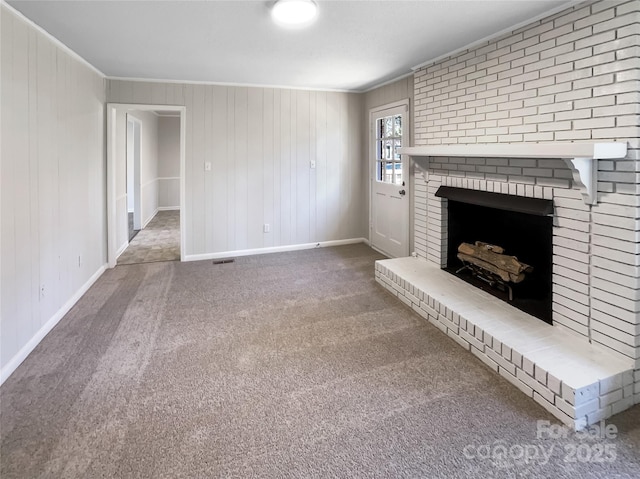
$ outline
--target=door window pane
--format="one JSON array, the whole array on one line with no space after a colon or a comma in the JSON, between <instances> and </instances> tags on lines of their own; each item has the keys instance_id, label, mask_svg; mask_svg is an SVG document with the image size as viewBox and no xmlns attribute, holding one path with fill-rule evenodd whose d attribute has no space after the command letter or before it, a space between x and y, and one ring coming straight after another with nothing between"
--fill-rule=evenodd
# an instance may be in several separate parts
<instances>
[{"instance_id":1,"label":"door window pane","mask_svg":"<svg viewBox=\"0 0 640 479\"><path fill-rule=\"evenodd\" d=\"M399 137L403 136L402 135L402 116L398 115L395 117L394 126L394 136Z\"/></svg>"},{"instance_id":2,"label":"door window pane","mask_svg":"<svg viewBox=\"0 0 640 479\"><path fill-rule=\"evenodd\" d=\"M377 181L400 185L402 184L402 161L401 156L397 151L402 145L402 115L392 115L376 119L376 137L375 141L376 155L376 177Z\"/></svg>"}]
</instances>

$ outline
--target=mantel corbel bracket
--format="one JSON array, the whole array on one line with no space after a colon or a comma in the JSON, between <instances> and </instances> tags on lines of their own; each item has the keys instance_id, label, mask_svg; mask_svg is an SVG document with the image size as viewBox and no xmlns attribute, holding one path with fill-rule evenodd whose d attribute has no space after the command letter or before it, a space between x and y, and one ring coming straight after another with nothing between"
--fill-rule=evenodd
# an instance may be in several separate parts
<instances>
[{"instance_id":1,"label":"mantel corbel bracket","mask_svg":"<svg viewBox=\"0 0 640 479\"><path fill-rule=\"evenodd\" d=\"M597 203L597 182L598 160L590 157L578 157L574 158L565 158L564 160L568 166L572 173L574 181L581 191L585 203L589 205L593 205Z\"/></svg>"}]
</instances>

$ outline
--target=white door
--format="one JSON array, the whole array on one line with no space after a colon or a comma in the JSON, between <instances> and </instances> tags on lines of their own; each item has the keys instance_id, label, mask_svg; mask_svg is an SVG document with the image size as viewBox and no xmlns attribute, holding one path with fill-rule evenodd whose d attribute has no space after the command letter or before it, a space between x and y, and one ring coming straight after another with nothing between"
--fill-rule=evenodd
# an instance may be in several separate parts
<instances>
[{"instance_id":1,"label":"white door","mask_svg":"<svg viewBox=\"0 0 640 479\"><path fill-rule=\"evenodd\" d=\"M406 157L396 151L403 145L403 141L408 142L408 101L380 109L372 110L370 114L371 132L370 138L371 190L371 214L370 223L371 233L370 240L373 247L391 257L405 257L409 255L409 170Z\"/></svg>"}]
</instances>

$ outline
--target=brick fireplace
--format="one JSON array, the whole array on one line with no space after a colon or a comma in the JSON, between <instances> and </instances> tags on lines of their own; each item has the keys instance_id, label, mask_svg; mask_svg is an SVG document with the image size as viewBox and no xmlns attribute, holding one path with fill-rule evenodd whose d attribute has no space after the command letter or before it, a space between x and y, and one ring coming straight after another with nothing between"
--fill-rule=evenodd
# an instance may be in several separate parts
<instances>
[{"instance_id":1,"label":"brick fireplace","mask_svg":"<svg viewBox=\"0 0 640 479\"><path fill-rule=\"evenodd\" d=\"M565 423L580 428L640 403L640 101L640 0L587 2L493 40L416 69L414 80L414 150L407 149L413 164L413 243L415 257L380 261L376 267L376 278L383 286ZM440 186L445 186L551 200L554 207L552 234L552 325L545 324L441 270L447 261L447 200L434 196ZM576 145L602 142L623 144L628 148L623 157L598 156L591 162L571 161L535 145ZM546 154L526 156L526 151L542 151ZM481 154L483 150L502 154Z\"/></svg>"},{"instance_id":2,"label":"brick fireplace","mask_svg":"<svg viewBox=\"0 0 640 479\"><path fill-rule=\"evenodd\" d=\"M585 204L584 191L568 180L566 187L556 187L454 176L443 172L444 162L451 159L414 156L417 172L414 202L416 206L415 233L416 257L379 261L376 267L376 279L399 298L564 422L578 428L593 423L632 406L640 397L635 391L638 386L637 358L631 357L635 349L603 334L606 328L619 327L624 318L613 317L618 306L610 305L611 322L599 321L608 310L595 300L593 283L598 283L590 252L595 245L589 216L595 207ZM552 310L553 326L544 323L447 273L441 269L447 262L447 200L434 195L441 186L446 186L552 200L554 204L552 236ZM507 164L538 164L549 161L531 158L525 161L509 159ZM555 160L554 167L571 172L563 160ZM502 158L486 158L473 162L478 165L494 162Z\"/></svg>"}]
</instances>

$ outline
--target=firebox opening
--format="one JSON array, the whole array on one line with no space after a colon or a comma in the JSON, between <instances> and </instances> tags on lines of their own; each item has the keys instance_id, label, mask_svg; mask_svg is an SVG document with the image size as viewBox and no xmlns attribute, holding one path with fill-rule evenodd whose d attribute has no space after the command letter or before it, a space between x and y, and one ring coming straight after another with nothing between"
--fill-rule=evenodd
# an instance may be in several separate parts
<instances>
[{"instance_id":1,"label":"firebox opening","mask_svg":"<svg viewBox=\"0 0 640 479\"><path fill-rule=\"evenodd\" d=\"M448 202L447 264L444 269L473 285L552 325L552 216L543 216L457 201L450 198ZM484 243L498 247L495 251L505 254L499 256L499 267L503 267L502 263L524 264L522 276L486 265L495 271L482 275L483 268L475 266L464 268L467 261L460 260L460 256L469 259L464 255L459 255L459 248L462 243L467 243L465 251L470 254L469 245L479 245L486 250ZM512 210L515 197L508 195L498 195ZM497 194L492 194L492 205L498 206L495 201ZM484 192L473 192L482 197ZM548 206L553 209L550 201ZM474 201L468 198L464 201Z\"/></svg>"}]
</instances>

